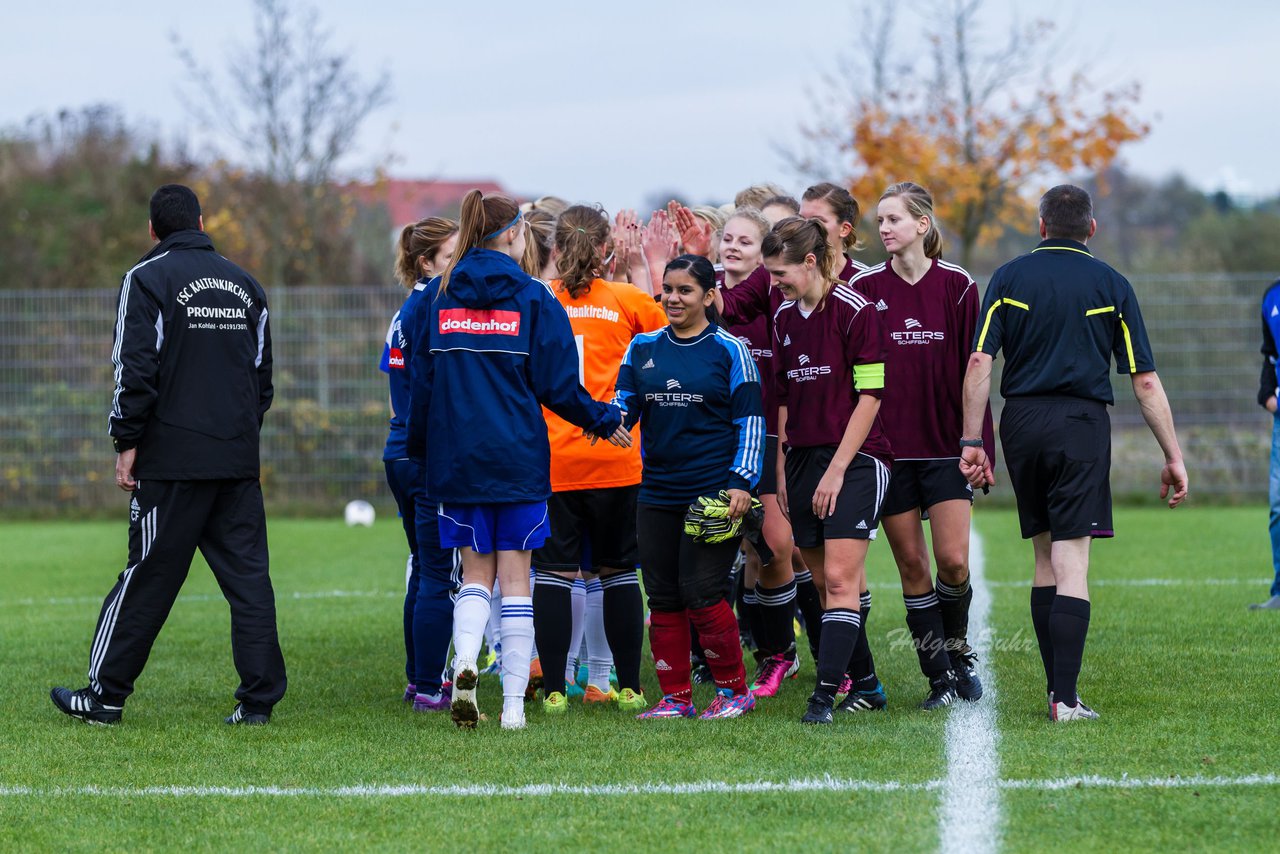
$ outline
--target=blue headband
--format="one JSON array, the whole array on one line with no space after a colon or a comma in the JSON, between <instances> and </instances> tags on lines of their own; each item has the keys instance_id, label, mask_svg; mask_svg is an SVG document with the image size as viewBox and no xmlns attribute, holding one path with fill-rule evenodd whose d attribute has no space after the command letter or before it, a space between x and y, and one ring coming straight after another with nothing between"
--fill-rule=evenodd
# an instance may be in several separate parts
<instances>
[{"instance_id":1,"label":"blue headband","mask_svg":"<svg viewBox=\"0 0 1280 854\"><path fill-rule=\"evenodd\" d=\"M483 242L487 242L495 238L502 233L516 225L521 219L522 213L518 211L515 217L511 222L488 235L483 238Z\"/></svg>"}]
</instances>

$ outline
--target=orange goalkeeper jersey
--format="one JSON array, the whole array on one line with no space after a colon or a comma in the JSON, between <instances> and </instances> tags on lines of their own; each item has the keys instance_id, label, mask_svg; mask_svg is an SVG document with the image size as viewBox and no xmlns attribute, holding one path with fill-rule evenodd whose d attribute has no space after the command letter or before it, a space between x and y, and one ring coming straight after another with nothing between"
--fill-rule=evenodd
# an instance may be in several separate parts
<instances>
[{"instance_id":1,"label":"orange goalkeeper jersey","mask_svg":"<svg viewBox=\"0 0 1280 854\"><path fill-rule=\"evenodd\" d=\"M633 336L662 328L667 322L665 314L653 298L632 285L595 279L588 292L573 300L558 279L550 284L568 314L578 348L580 381L593 398L602 401L612 401L620 363ZM582 430L544 408L551 451L551 485L554 492L583 489L616 487L638 484L641 479L641 461L638 436L628 450L600 440L593 446Z\"/></svg>"}]
</instances>

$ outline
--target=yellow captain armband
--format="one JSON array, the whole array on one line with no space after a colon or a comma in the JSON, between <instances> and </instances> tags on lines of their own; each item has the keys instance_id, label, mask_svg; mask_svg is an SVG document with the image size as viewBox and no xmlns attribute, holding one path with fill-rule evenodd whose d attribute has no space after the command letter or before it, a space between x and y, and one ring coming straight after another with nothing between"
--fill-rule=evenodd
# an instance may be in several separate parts
<instances>
[{"instance_id":1,"label":"yellow captain armband","mask_svg":"<svg viewBox=\"0 0 1280 854\"><path fill-rule=\"evenodd\" d=\"M859 391L865 391L884 388L885 368L884 363L859 364L853 367L853 376L855 388Z\"/></svg>"}]
</instances>

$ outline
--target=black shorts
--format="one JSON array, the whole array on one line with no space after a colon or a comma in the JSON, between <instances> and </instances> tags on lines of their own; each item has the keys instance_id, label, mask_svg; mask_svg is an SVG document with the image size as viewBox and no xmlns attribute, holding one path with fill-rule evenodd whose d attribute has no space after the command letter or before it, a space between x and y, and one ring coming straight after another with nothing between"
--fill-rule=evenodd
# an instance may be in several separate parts
<instances>
[{"instance_id":1,"label":"black shorts","mask_svg":"<svg viewBox=\"0 0 1280 854\"><path fill-rule=\"evenodd\" d=\"M776 436L766 436L762 462L762 470L755 493L758 496L773 494L777 494L777 481L776 466L778 450L778 440Z\"/></svg>"},{"instance_id":2,"label":"black shorts","mask_svg":"<svg viewBox=\"0 0 1280 854\"><path fill-rule=\"evenodd\" d=\"M890 477L889 467L884 463L863 453L858 453L844 475L844 484L837 499L835 513L826 519L818 519L812 508L812 498L836 451L834 445L806 448L791 448L786 456L785 468L789 514L795 543L799 548L818 548L829 539L875 539L880 517L881 508Z\"/></svg>"},{"instance_id":3,"label":"black shorts","mask_svg":"<svg viewBox=\"0 0 1280 854\"><path fill-rule=\"evenodd\" d=\"M684 518L689 505L654 505L639 503L637 511L637 527L640 537L641 574L650 610L671 612L691 608L705 608L732 597L732 589L727 583L741 542L739 538L716 544L697 542L684 531Z\"/></svg>"},{"instance_id":4,"label":"black shorts","mask_svg":"<svg viewBox=\"0 0 1280 854\"><path fill-rule=\"evenodd\" d=\"M959 457L938 459L894 461L889 485L881 511L881 517L887 517L918 509L924 511L938 503L950 500L964 500L973 501L973 489L959 470Z\"/></svg>"},{"instance_id":5,"label":"black shorts","mask_svg":"<svg viewBox=\"0 0 1280 854\"><path fill-rule=\"evenodd\" d=\"M551 534L543 546L534 551L531 562L536 569L558 572L575 572L583 566L584 546L594 567L619 568L634 568L638 561L636 538L636 506L639 484L630 486L554 492L547 502Z\"/></svg>"},{"instance_id":6,"label":"black shorts","mask_svg":"<svg viewBox=\"0 0 1280 854\"><path fill-rule=\"evenodd\" d=\"M999 429L1006 464L1017 502L1022 536L1026 539L1048 531L1052 540L1113 536L1111 492L1110 488L1111 440L1109 416L1105 403L1075 398L1025 397L1006 400Z\"/></svg>"}]
</instances>

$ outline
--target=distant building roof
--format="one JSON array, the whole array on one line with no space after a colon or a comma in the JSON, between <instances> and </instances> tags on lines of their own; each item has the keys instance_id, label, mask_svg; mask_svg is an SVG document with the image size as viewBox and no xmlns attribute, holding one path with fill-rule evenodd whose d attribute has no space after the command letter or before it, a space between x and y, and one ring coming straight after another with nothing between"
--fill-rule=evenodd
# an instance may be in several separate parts
<instances>
[{"instance_id":1,"label":"distant building roof","mask_svg":"<svg viewBox=\"0 0 1280 854\"><path fill-rule=\"evenodd\" d=\"M382 205L386 207L393 228L397 230L405 224L430 216L449 214L456 216L457 210L463 196L472 189L480 189L484 194L499 193L510 195L501 185L491 180L460 181L454 180L420 180L388 179L374 184L360 184L352 186L358 198L366 205Z\"/></svg>"}]
</instances>

